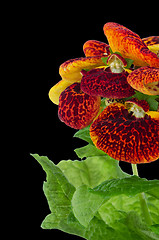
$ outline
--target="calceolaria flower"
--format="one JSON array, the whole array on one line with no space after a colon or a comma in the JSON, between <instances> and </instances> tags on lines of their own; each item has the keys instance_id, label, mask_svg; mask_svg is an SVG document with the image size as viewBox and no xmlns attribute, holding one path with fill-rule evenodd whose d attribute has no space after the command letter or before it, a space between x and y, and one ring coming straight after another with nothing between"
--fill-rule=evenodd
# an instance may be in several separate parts
<instances>
[{"instance_id":1,"label":"calceolaria flower","mask_svg":"<svg viewBox=\"0 0 159 240\"><path fill-rule=\"evenodd\" d=\"M80 129L85 127L89 125L97 115L100 109L101 98L97 96L91 96L82 92L80 87L80 83L74 83L67 88L61 93L59 102L58 113L60 120L64 122L69 126L76 129Z\"/></svg>"},{"instance_id":2,"label":"calceolaria flower","mask_svg":"<svg viewBox=\"0 0 159 240\"><path fill-rule=\"evenodd\" d=\"M59 71L62 80L52 87L49 93L49 96L52 102L58 105L58 113L59 119L69 126L76 129L81 129L86 127L91 124L90 129L90 135L92 140L96 147L103 151L116 160L129 162L134 164L139 163L146 163L154 161L159 158L159 118L158 105L155 109L149 106L150 101L145 100L147 95L152 97L153 101L158 98L159 92L159 36L153 36L142 39L135 33L120 24L109 22L104 25L104 33L108 40L108 44L94 40L89 40L83 45L84 57L69 60L65 62L60 66ZM135 93L141 93L144 99L137 99ZM101 103L101 99L106 101L105 108Z\"/></svg>"},{"instance_id":3,"label":"calceolaria flower","mask_svg":"<svg viewBox=\"0 0 159 240\"><path fill-rule=\"evenodd\" d=\"M108 105L92 124L90 128L90 132L91 138L96 147L105 152L110 156L117 160L124 161L136 164L139 163L146 163L157 160L159 157L159 113L157 112L153 115L152 111L149 112L149 106L147 102L143 100L132 99L131 101L126 101L125 105L121 103L115 103Z\"/></svg>"}]
</instances>

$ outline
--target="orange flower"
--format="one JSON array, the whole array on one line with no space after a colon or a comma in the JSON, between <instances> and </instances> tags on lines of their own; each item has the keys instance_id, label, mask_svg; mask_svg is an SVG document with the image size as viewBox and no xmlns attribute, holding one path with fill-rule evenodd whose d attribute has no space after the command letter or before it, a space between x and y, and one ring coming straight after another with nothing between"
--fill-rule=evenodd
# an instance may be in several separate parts
<instances>
[{"instance_id":1,"label":"orange flower","mask_svg":"<svg viewBox=\"0 0 159 240\"><path fill-rule=\"evenodd\" d=\"M159 36L149 36L151 37L143 38L142 40L147 46L148 47L150 51L154 52L159 58Z\"/></svg>"},{"instance_id":2,"label":"orange flower","mask_svg":"<svg viewBox=\"0 0 159 240\"><path fill-rule=\"evenodd\" d=\"M92 140L96 147L105 152L110 156L115 159L120 161L124 161L135 164L140 163L148 163L157 160L159 157L159 113L157 112L149 112L146 101L142 100L133 100L125 105L120 103L115 103L108 105L92 124L90 128L90 135Z\"/></svg>"},{"instance_id":3,"label":"orange flower","mask_svg":"<svg viewBox=\"0 0 159 240\"><path fill-rule=\"evenodd\" d=\"M50 99L53 103L58 105L59 103L59 99L60 95L67 87L76 82L80 82L82 78L82 76L81 71L84 69L90 69L90 70L100 66L104 65L103 61L101 60L101 56L93 56L91 57L90 57L71 59L67 61L60 65L59 72L59 73L62 78L62 80L60 81L51 88L49 92L49 97Z\"/></svg>"},{"instance_id":4,"label":"orange flower","mask_svg":"<svg viewBox=\"0 0 159 240\"><path fill-rule=\"evenodd\" d=\"M85 54L86 57L95 56L109 56L110 54L110 49L109 51L110 46L105 43L98 41L94 40L90 40L86 42L83 46L83 50Z\"/></svg>"},{"instance_id":5,"label":"orange flower","mask_svg":"<svg viewBox=\"0 0 159 240\"><path fill-rule=\"evenodd\" d=\"M149 66L159 68L159 59L156 54L150 51L146 45L137 34L131 31L125 27L119 24L111 22L109 22L104 25L104 32L108 40L110 46L113 52L120 52L124 58L128 58L134 60L134 65L137 66Z\"/></svg>"},{"instance_id":6,"label":"orange flower","mask_svg":"<svg viewBox=\"0 0 159 240\"><path fill-rule=\"evenodd\" d=\"M128 83L130 84L132 88L136 89L136 90L148 95L159 95L159 68L149 67L142 67L138 69L129 74L127 78Z\"/></svg>"},{"instance_id":7,"label":"orange flower","mask_svg":"<svg viewBox=\"0 0 159 240\"><path fill-rule=\"evenodd\" d=\"M101 59L102 56L109 56L110 52L109 49L109 45L106 44L99 41L92 40L88 40L83 46L83 50L85 54L86 57L71 59L67 61L60 65L59 72L59 73L62 78L62 80L60 81L51 88L49 92L49 97L51 101L55 104L59 105L59 97L60 95L67 87L76 82L80 82L82 77L81 72L84 69L88 69L90 70L104 65L103 61Z\"/></svg>"},{"instance_id":8,"label":"orange flower","mask_svg":"<svg viewBox=\"0 0 159 240\"><path fill-rule=\"evenodd\" d=\"M67 125L75 129L81 129L87 127L94 119L97 115L100 109L101 98L97 96L91 96L82 92L80 87L80 83L74 83L62 92L60 96L58 109L58 113L59 119Z\"/></svg>"},{"instance_id":9,"label":"orange flower","mask_svg":"<svg viewBox=\"0 0 159 240\"><path fill-rule=\"evenodd\" d=\"M141 121L144 125L153 122L152 126L157 125L151 132L158 130L159 113L154 111L148 112L145 113L145 109L132 117L127 108L130 104L120 105L122 103L117 103L111 107L108 106L95 121L94 121L101 110L100 105L102 97L117 99L129 97L135 94L134 89L146 94L153 95L159 95L159 59L155 51L158 51L158 37L151 37L141 40L139 36L123 26L116 23L108 23L104 25L104 31L108 39L109 45L105 43L94 40L87 41L82 47L86 57L71 59L60 65L59 72L62 80L60 81L52 87L49 93L49 97L54 103L58 105L58 113L59 119L72 128L79 129L83 128L94 122L91 126L91 135L95 145L104 151L108 147L106 151L110 155L111 147L116 143L111 143L111 136L109 140L111 144L106 146L98 145L100 138L106 137L110 130L101 125L105 123L105 115L109 120L113 116L115 127L117 126L118 116L123 118L125 122L122 127L128 131L128 129L125 125L129 126L130 121L138 121L133 124L140 124ZM114 152L111 156L119 160L124 160L123 154L124 154L122 147L117 154ZM93 128L95 123L98 123L105 132L102 132L103 135L98 136L99 128L96 133ZM140 160L138 160L134 153L134 159L129 158L132 163L139 161L144 162L148 161L142 155ZM125 68L130 68L133 60L134 64L142 68L135 70ZM153 154L155 155L151 156L149 161L153 161L154 157L156 157L156 153ZM133 137L134 140L129 145L134 146L136 138ZM108 110L111 110L112 115L109 116ZM121 110L115 113L117 107ZM115 140L115 131L112 136ZM117 138L122 142L121 136ZM145 132L152 129L146 128ZM140 106L133 108L131 109L138 109ZM148 50L151 46L152 51ZM141 112L141 119L139 119L140 114ZM109 122L109 126L113 127ZM130 129L131 133L134 131Z\"/></svg>"},{"instance_id":10,"label":"orange flower","mask_svg":"<svg viewBox=\"0 0 159 240\"><path fill-rule=\"evenodd\" d=\"M101 60L101 56L91 56L93 57L80 58L72 59L65 62L61 65L59 69L59 73L63 80L64 80L68 81L72 83L76 82L80 82L82 77L81 73L80 73L83 69L87 69L86 68L90 70L92 69L103 65L103 61Z\"/></svg>"},{"instance_id":11,"label":"orange flower","mask_svg":"<svg viewBox=\"0 0 159 240\"><path fill-rule=\"evenodd\" d=\"M81 81L81 87L82 91L92 96L97 96L110 98L119 99L129 97L135 94L135 92L133 88L127 83L128 72L124 71L120 73L112 73L109 68L105 69L95 69L88 71L90 72L83 73L84 75Z\"/></svg>"},{"instance_id":12,"label":"orange flower","mask_svg":"<svg viewBox=\"0 0 159 240\"><path fill-rule=\"evenodd\" d=\"M134 64L142 66L148 65L152 66L157 67L159 66L159 59L155 53L158 53L159 49L159 37L149 37L141 40L139 36L123 26L116 23L108 23L104 25L104 31L108 39L110 46L113 50L121 53L123 57L129 58L134 60ZM60 81L51 88L49 92L49 97L53 103L59 105L59 96L67 87L76 82L81 82L82 77L81 72L84 68L90 70L98 67L102 67L104 64L101 58L102 57L110 56L110 52L109 45L105 43L98 41L94 40L90 40L83 44L83 50L86 57L71 59L65 62L61 65L59 69L59 73L63 80ZM152 51L148 50L149 47Z\"/></svg>"}]
</instances>

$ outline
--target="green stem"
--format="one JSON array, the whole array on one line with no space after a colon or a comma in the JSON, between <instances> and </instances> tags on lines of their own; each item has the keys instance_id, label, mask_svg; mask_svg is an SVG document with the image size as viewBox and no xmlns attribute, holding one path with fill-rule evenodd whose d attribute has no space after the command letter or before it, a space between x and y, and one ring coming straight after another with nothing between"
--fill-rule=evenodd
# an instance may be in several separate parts
<instances>
[{"instance_id":1,"label":"green stem","mask_svg":"<svg viewBox=\"0 0 159 240\"><path fill-rule=\"evenodd\" d=\"M146 200L145 195L144 193L140 193L139 195L140 203L142 211L145 221L148 225L152 225L152 222L149 210L148 211L148 206ZM132 165L133 175L139 176L138 173L137 165L135 164L130 164Z\"/></svg>"},{"instance_id":2,"label":"green stem","mask_svg":"<svg viewBox=\"0 0 159 240\"><path fill-rule=\"evenodd\" d=\"M132 165L133 175L139 176L137 166L136 164L130 164Z\"/></svg>"}]
</instances>

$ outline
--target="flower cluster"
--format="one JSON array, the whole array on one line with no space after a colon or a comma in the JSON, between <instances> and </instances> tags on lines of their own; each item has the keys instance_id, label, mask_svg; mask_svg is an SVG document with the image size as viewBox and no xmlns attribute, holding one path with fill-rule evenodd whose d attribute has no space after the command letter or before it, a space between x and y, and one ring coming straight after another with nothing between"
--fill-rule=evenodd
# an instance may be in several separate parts
<instances>
[{"instance_id":1,"label":"flower cluster","mask_svg":"<svg viewBox=\"0 0 159 240\"><path fill-rule=\"evenodd\" d=\"M116 23L109 22L104 25L104 34L106 35L109 45L105 43L94 40L87 41L83 46L85 57L68 60L60 66L59 71L62 80L52 87L49 93L49 96L53 103L58 104L58 113L59 119L69 126L76 129L81 129L86 127L91 124L90 129L90 135L92 140L96 147L102 150L115 159L132 163L145 163L154 161L159 158L159 112L155 111L150 111L148 103L144 100L139 100L132 96L137 92L152 96L159 95L159 37L149 37L142 39L135 33L123 26ZM103 101L105 101L105 107L103 107Z\"/></svg>"}]
</instances>

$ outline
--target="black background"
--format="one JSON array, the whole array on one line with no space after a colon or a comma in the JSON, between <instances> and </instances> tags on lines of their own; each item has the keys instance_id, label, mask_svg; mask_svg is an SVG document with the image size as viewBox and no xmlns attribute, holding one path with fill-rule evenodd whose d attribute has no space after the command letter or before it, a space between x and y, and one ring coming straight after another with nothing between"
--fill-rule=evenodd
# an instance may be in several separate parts
<instances>
[{"instance_id":1,"label":"black background","mask_svg":"<svg viewBox=\"0 0 159 240\"><path fill-rule=\"evenodd\" d=\"M19 58L18 65L20 81L19 85L21 89L18 94L19 104L19 115L18 119L19 139L19 145L17 151L22 150L21 167L25 172L21 177L24 184L23 193L23 199L18 201L23 203L20 208L22 212L21 220L24 221L23 227L26 233L33 234L39 234L46 239L61 237L65 239L80 239L79 237L71 236L57 230L44 230L40 228L40 224L49 212L48 206L42 190L43 181L45 180L45 174L40 165L28 154L35 153L42 155L46 155L56 163L63 159L77 159L73 149L84 145L84 142L72 137L76 131L68 127L58 119L57 112L57 106L52 103L47 96L50 88L61 79L58 73L59 65L69 59L84 56L82 49L83 44L88 40L97 40L107 42L106 38L103 32L103 26L106 22L113 21L121 24L129 28L140 35L141 38L153 35L159 35L158 30L158 23L157 12L150 6L139 6L133 2L108 4L105 2L101 3L93 2L89 4L77 2L70 3L64 2L53 4L30 4L22 7L20 12L14 16L14 23L10 23L15 35L15 47L14 52L18 51ZM159 167L159 162L156 162L139 166L139 175L148 179L153 179L158 178L158 174L155 170ZM131 173L131 168L129 164L125 163L121 163L122 168L129 173Z\"/></svg>"}]
</instances>

